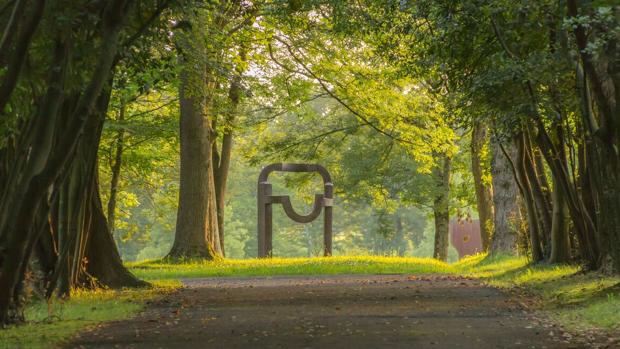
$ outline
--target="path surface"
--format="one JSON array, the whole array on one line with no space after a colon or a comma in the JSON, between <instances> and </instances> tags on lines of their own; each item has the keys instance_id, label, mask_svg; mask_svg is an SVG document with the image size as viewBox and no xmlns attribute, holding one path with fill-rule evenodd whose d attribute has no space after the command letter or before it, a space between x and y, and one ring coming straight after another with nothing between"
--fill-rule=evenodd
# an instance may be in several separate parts
<instances>
[{"instance_id":1,"label":"path surface","mask_svg":"<svg viewBox=\"0 0 620 349\"><path fill-rule=\"evenodd\" d=\"M445 277L390 275L273 277L267 278L217 278L186 280L187 287L153 304L138 317L101 326L93 331L82 334L68 348L339 348L356 349L375 348L579 348L565 343L550 342L548 330L541 330L532 325L528 314L512 300L498 290L480 285L477 281Z\"/></svg>"}]
</instances>

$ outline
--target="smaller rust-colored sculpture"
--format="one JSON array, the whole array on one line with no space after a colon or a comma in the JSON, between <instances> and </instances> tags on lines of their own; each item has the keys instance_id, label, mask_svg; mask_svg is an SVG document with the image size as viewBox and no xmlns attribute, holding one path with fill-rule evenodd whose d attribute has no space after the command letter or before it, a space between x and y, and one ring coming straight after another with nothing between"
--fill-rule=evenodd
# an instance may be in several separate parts
<instances>
[{"instance_id":1,"label":"smaller rust-colored sculpture","mask_svg":"<svg viewBox=\"0 0 620 349\"><path fill-rule=\"evenodd\" d=\"M259 176L257 197L258 207L258 225L257 229L258 237L258 257L263 258L272 256L272 239L273 235L272 218L272 204L281 204L287 216L296 222L301 223L307 223L311 222L318 217L324 207L324 256L331 256L332 252L332 216L333 194L333 186L330 174L323 166L316 164L301 164L277 163L266 166L261 172ZM324 190L324 194L315 194L313 210L307 215L299 215L292 207L289 196L280 196L272 195L272 186L268 181L269 174L274 171L289 172L316 172L320 174L323 180Z\"/></svg>"},{"instance_id":2,"label":"smaller rust-colored sculpture","mask_svg":"<svg viewBox=\"0 0 620 349\"><path fill-rule=\"evenodd\" d=\"M469 219L462 220L452 219L449 226L451 241L453 246L457 251L459 255L459 259L469 255L473 255L482 252L482 246L479 220L473 220Z\"/></svg>"}]
</instances>

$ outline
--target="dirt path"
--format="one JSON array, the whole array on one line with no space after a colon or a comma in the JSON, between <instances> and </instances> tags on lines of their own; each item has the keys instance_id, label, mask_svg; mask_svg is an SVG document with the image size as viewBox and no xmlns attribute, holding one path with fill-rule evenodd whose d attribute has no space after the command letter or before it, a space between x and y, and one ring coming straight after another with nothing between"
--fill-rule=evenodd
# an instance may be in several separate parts
<instances>
[{"instance_id":1,"label":"dirt path","mask_svg":"<svg viewBox=\"0 0 620 349\"><path fill-rule=\"evenodd\" d=\"M547 330L537 329L529 319L529 315L503 293L470 280L441 277L410 277L402 275L346 276L247 278L217 278L186 280L187 287L153 304L136 318L104 325L92 332L84 333L67 347L72 348L344 348L351 349L374 348L573 348L580 347L550 341Z\"/></svg>"}]
</instances>

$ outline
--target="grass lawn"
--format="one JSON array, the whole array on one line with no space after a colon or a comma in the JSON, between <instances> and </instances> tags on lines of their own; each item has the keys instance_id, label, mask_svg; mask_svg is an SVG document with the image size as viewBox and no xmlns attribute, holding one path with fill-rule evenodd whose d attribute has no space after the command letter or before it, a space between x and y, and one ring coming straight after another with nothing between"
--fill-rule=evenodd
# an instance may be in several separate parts
<instances>
[{"instance_id":1,"label":"grass lawn","mask_svg":"<svg viewBox=\"0 0 620 349\"><path fill-rule=\"evenodd\" d=\"M50 348L54 344L62 342L76 333L102 322L124 319L132 316L144 308L145 302L165 293L180 287L180 283L172 281L154 283L154 287L118 291L108 290L83 291L75 290L71 298L65 301L55 300L49 305L42 301L34 302L28 306L25 313L28 323L23 325L0 329L0 349L17 348Z\"/></svg>"},{"instance_id":2,"label":"grass lawn","mask_svg":"<svg viewBox=\"0 0 620 349\"><path fill-rule=\"evenodd\" d=\"M463 260L453 265L459 269L459 273L481 279L493 286L510 289L529 295L535 296L537 303L536 308L541 309L549 313L550 317L571 330L584 330L601 329L619 335L620 331L620 277L613 277L594 272L584 273L580 271L579 267L572 265L553 265L543 264L531 265L527 259L522 257L488 257L480 255Z\"/></svg>"},{"instance_id":3,"label":"grass lawn","mask_svg":"<svg viewBox=\"0 0 620 349\"><path fill-rule=\"evenodd\" d=\"M211 277L341 274L443 274L460 275L477 278L493 286L509 289L535 297L536 308L546 312L554 319L569 329L578 330L597 328L617 334L620 330L620 278L593 273L581 273L578 267L565 265L531 265L525 257L491 256L477 255L452 264L448 264L427 258L373 257L351 257L227 260L212 262L188 261L184 263L168 263L164 261L152 261L127 264L138 277L152 282L157 286L148 289L116 291L78 291L73 298L63 303L55 302L50 313L46 303L35 303L29 306L26 315L31 322L25 325L0 331L0 349L19 347L27 348L49 347L51 343L61 342L77 332L97 323L131 317L144 307L145 301L166 292L170 292L180 285L178 280L186 278Z\"/></svg>"},{"instance_id":4,"label":"grass lawn","mask_svg":"<svg viewBox=\"0 0 620 349\"><path fill-rule=\"evenodd\" d=\"M406 274L453 273L457 271L452 265L428 258L411 258L368 256L350 256L346 257L306 258L246 259L242 260L226 259L216 262L194 261L172 264L161 261L152 261L129 264L131 271L137 276L145 280L163 280L205 277L256 276L292 275L383 274Z\"/></svg>"}]
</instances>

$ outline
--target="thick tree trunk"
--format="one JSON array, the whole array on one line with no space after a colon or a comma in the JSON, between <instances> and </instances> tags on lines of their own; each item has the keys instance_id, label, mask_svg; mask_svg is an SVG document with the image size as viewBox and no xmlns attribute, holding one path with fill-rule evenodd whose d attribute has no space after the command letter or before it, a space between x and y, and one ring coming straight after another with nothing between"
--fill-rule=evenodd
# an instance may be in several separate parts
<instances>
[{"instance_id":1,"label":"thick tree trunk","mask_svg":"<svg viewBox=\"0 0 620 349\"><path fill-rule=\"evenodd\" d=\"M214 259L221 256L217 218L216 196L212 155L212 136L211 123L205 112L207 103L205 96L193 90L188 77L192 70L182 72L180 91L180 104L181 108L180 127L180 133L181 153L179 202L174 243L167 257L176 258L197 258ZM196 79L199 83L205 79Z\"/></svg>"},{"instance_id":2,"label":"thick tree trunk","mask_svg":"<svg viewBox=\"0 0 620 349\"><path fill-rule=\"evenodd\" d=\"M116 245L111 233L108 229L106 219L103 213L103 209L99 192L98 176L95 176L92 182L92 188L89 194L90 201L87 207L89 219L89 224L87 228L89 233L84 253L87 263L86 272L94 278L97 284L112 288L118 289L126 287L139 287L148 285L148 283L138 279L132 274L127 269L123 264Z\"/></svg>"},{"instance_id":3,"label":"thick tree trunk","mask_svg":"<svg viewBox=\"0 0 620 349\"><path fill-rule=\"evenodd\" d=\"M491 183L486 183L484 179L484 158L487 154L489 138L487 125L480 121L475 121L472 129L471 150L472 172L474 180L474 184L477 203L477 209L479 217L480 230L483 250L488 252L490 245L491 236L493 229L493 195Z\"/></svg>"},{"instance_id":4,"label":"thick tree trunk","mask_svg":"<svg viewBox=\"0 0 620 349\"><path fill-rule=\"evenodd\" d=\"M54 121L58 112L63 96L64 67L68 61L69 54L68 45L59 42L51 67L51 77L47 94L38 113L32 120L32 127L27 127L26 143L21 145L30 148L29 153L22 149L9 177L10 183L3 193L0 211L0 325L10 322L14 319L15 299L23 281L24 266L27 262L41 232L33 228L34 218L40 208L41 202L46 198L51 185L60 177L65 166L71 158L81 131L86 121L80 117L89 113L103 85L101 81L109 72L116 49L116 42L120 28L119 23L113 21L106 24L101 48L102 53L92 77L75 108L71 108L69 121L64 128L56 129ZM51 149L50 144L54 138L59 142ZM105 15L119 16L119 14L106 11ZM116 1L111 6L117 5Z\"/></svg>"},{"instance_id":5,"label":"thick tree trunk","mask_svg":"<svg viewBox=\"0 0 620 349\"><path fill-rule=\"evenodd\" d=\"M450 184L451 158L443 155L438 165L433 170L436 183L436 195L433 204L435 231L434 249L433 256L436 259L447 262L449 246L449 206Z\"/></svg>"},{"instance_id":6,"label":"thick tree trunk","mask_svg":"<svg viewBox=\"0 0 620 349\"><path fill-rule=\"evenodd\" d=\"M521 220L517 195L518 195L518 188L509 159L504 154L498 140L492 141L492 157L491 168L493 187L494 221L494 232L491 244L491 254L505 253L514 254L517 252L517 239ZM517 152L516 148L512 142L508 142L503 146L507 154L512 158L516 158Z\"/></svg>"},{"instance_id":7,"label":"thick tree trunk","mask_svg":"<svg viewBox=\"0 0 620 349\"><path fill-rule=\"evenodd\" d=\"M47 295L51 296L56 288L59 296L64 297L69 296L72 289L79 286L91 287L102 286L114 288L143 286L147 284L137 279L124 267L111 234L108 229L99 192L97 169L97 156L103 125L108 107L111 92L108 87L98 99L96 110L88 119L91 126L84 131L77 153L71 164L70 171L62 187L58 202L57 217L54 217L58 224L56 229L57 243L59 254L54 272L50 280Z\"/></svg>"},{"instance_id":8,"label":"thick tree trunk","mask_svg":"<svg viewBox=\"0 0 620 349\"><path fill-rule=\"evenodd\" d=\"M573 219L578 230L582 252L591 268L613 268L616 273L620 273L620 157L617 152L620 145L620 82L620 69L616 63L619 47L612 44L606 46L605 52L593 52L588 49L591 40L601 37L601 32L593 31L585 25L576 25L572 27L575 40L581 60L577 75L582 107L582 122L587 133L586 160L594 199L598 208L595 212L594 222L586 220L584 229ZM592 10L591 4L570 0L566 0L567 13L570 18L576 18L585 14ZM574 217L574 196L569 187L566 191L570 215ZM592 209L591 205L587 207L582 201L580 209L587 213ZM597 112L595 116L590 109L590 105L594 105ZM610 64L600 64L607 60ZM585 219L592 218L584 214ZM587 9L582 10L580 5Z\"/></svg>"},{"instance_id":9,"label":"thick tree trunk","mask_svg":"<svg viewBox=\"0 0 620 349\"><path fill-rule=\"evenodd\" d=\"M598 222L601 235L602 250L601 253L601 266L605 269L610 272L620 273L620 161L615 150L610 150L607 157L601 157L606 160L602 167L600 185L597 189L600 202L601 211L598 216Z\"/></svg>"},{"instance_id":10,"label":"thick tree trunk","mask_svg":"<svg viewBox=\"0 0 620 349\"><path fill-rule=\"evenodd\" d=\"M7 186L3 188L0 210L0 325L10 322L13 318L16 298L20 296L19 292L24 277L25 267L43 229L36 229L36 217L41 214L40 209L47 209L42 203L48 198L53 187L52 199L56 197L57 185L64 176L71 163L83 131L88 130L89 118L112 70L117 52L119 36L125 21L131 1L125 0L112 0L102 4L101 8L95 7L92 14L100 17L97 27L100 37L90 37L98 43L97 61L91 66L78 66L77 69L90 72L89 80L77 80L72 83L70 88L80 90L66 90L63 84L66 63L74 61L67 45L60 45L60 60L53 60L50 65L51 79L47 80L48 92L39 105L37 113L22 131L26 131L20 144L14 164L7 177ZM64 110L65 117L62 124L56 128L54 121L58 112L58 107L66 98L66 94L79 96L76 102ZM7 75L3 81L0 94L0 106L9 97L12 87ZM83 251L84 245L81 241L78 250ZM8 73L15 74L17 70L13 69ZM77 36L69 36L75 40L79 40ZM54 145L50 147L50 136ZM63 30L73 28L63 26Z\"/></svg>"},{"instance_id":11,"label":"thick tree trunk","mask_svg":"<svg viewBox=\"0 0 620 349\"><path fill-rule=\"evenodd\" d=\"M45 0L36 0L30 9L32 13L25 19L19 18L12 18L16 23L23 21L13 49L12 54L8 60L8 64L5 68L4 62L0 61L0 70L7 68L0 80L0 113L2 113L17 85L18 79L21 73L22 67L26 60L27 52L33 37L42 19L45 5ZM4 35L13 35L9 33L4 33L1 44L3 51L0 51L0 59L4 60L4 56L11 41L11 40ZM19 9L26 1L19 1L16 5L16 10L20 13L23 9ZM8 30L12 30L9 26Z\"/></svg>"}]
</instances>

